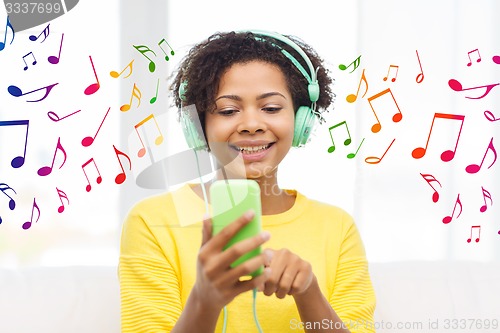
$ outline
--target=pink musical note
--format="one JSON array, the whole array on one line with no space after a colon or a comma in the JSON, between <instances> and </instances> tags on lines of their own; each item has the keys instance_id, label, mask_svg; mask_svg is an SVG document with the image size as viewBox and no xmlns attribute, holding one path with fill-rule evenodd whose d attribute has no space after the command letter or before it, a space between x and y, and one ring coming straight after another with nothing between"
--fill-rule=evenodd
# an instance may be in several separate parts
<instances>
[{"instance_id":1,"label":"pink musical note","mask_svg":"<svg viewBox=\"0 0 500 333\"><path fill-rule=\"evenodd\" d=\"M150 72L154 72L155 70L155 63L147 56L146 55L147 52L151 52L152 53L156 56L155 52L153 51L148 47L144 45L141 45L137 46L133 45L134 48L138 51L145 57L150 61L149 66L149 70Z\"/></svg>"},{"instance_id":2,"label":"pink musical note","mask_svg":"<svg viewBox=\"0 0 500 333\"><path fill-rule=\"evenodd\" d=\"M431 182L437 182L442 188L442 186L438 180L432 175L428 174L424 174L420 173L421 175L428 184L434 191L433 195L432 196L432 200L435 204L439 199L439 194L436 189L432 186Z\"/></svg>"},{"instance_id":3,"label":"pink musical note","mask_svg":"<svg viewBox=\"0 0 500 333\"><path fill-rule=\"evenodd\" d=\"M131 170L131 161L128 155L120 151L113 145L114 150L117 158L119 162L122 172L118 174L115 178L115 183L118 184L122 184L126 179L126 175L121 161L120 160L119 155L123 156L128 160L129 164L129 170Z\"/></svg>"},{"instance_id":4,"label":"pink musical note","mask_svg":"<svg viewBox=\"0 0 500 333\"><path fill-rule=\"evenodd\" d=\"M163 138L164 139L159 126L153 114L151 114L145 118L134 126L135 129L141 143L142 147L142 148L139 149L138 153L138 157L143 157L146 153L146 149L144 143L138 130L139 127L142 126L150 120L153 119L154 121L159 134L155 140L155 145L159 145L163 142Z\"/></svg>"},{"instance_id":5,"label":"pink musical note","mask_svg":"<svg viewBox=\"0 0 500 333\"><path fill-rule=\"evenodd\" d=\"M110 107L109 107L102 121L97 130L96 134L92 137L88 136L83 139L82 140L81 142L84 147L87 147L91 145L94 141L102 126L110 110Z\"/></svg>"},{"instance_id":6,"label":"pink musical note","mask_svg":"<svg viewBox=\"0 0 500 333\"><path fill-rule=\"evenodd\" d=\"M47 26L38 36L30 35L29 38L32 41L37 41L39 37L43 34L44 37L41 43L43 43L50 33L50 22Z\"/></svg>"},{"instance_id":7,"label":"pink musical note","mask_svg":"<svg viewBox=\"0 0 500 333\"><path fill-rule=\"evenodd\" d=\"M158 96L159 82L159 77L157 81L156 92L155 96L150 99L150 104L152 104L156 102Z\"/></svg>"},{"instance_id":8,"label":"pink musical note","mask_svg":"<svg viewBox=\"0 0 500 333\"><path fill-rule=\"evenodd\" d=\"M380 158L375 156L370 156L365 158L365 162L369 164L376 164L380 163L394 142L395 140L395 138L394 138L386 150Z\"/></svg>"},{"instance_id":9,"label":"pink musical note","mask_svg":"<svg viewBox=\"0 0 500 333\"><path fill-rule=\"evenodd\" d=\"M89 95L93 94L97 91L99 90L100 86L99 80L93 63L92 58L89 54L89 57L95 77L97 82L89 85L84 91L85 95Z\"/></svg>"},{"instance_id":10,"label":"pink musical note","mask_svg":"<svg viewBox=\"0 0 500 333\"><path fill-rule=\"evenodd\" d=\"M50 174L52 172L56 156L58 151L60 150L63 154L64 158L63 161L60 166L59 168L60 170L65 163L67 156L67 155L60 141L60 137L59 136L55 152L53 158L51 166L45 166L39 169L38 171L38 175L41 176L46 176Z\"/></svg>"},{"instance_id":11,"label":"pink musical note","mask_svg":"<svg viewBox=\"0 0 500 333\"><path fill-rule=\"evenodd\" d=\"M461 215L462 209L462 204L459 197L459 195L458 193L457 199L454 206L453 211L451 215L452 216L447 216L441 221L445 224L446 224L450 223L454 215L457 204L458 204L460 208L460 212L458 214L456 218L457 218Z\"/></svg>"},{"instance_id":12,"label":"pink musical note","mask_svg":"<svg viewBox=\"0 0 500 333\"><path fill-rule=\"evenodd\" d=\"M422 72L417 75L416 80L417 83L421 83L423 81L424 77L424 75L421 62L419 57L418 50L416 50L416 53L420 68L421 71Z\"/></svg>"},{"instance_id":13,"label":"pink musical note","mask_svg":"<svg viewBox=\"0 0 500 333\"><path fill-rule=\"evenodd\" d=\"M0 183L0 191L6 196L10 199L9 202L9 208L10 210L14 210L16 206L16 203L13 198L6 193L7 190L10 190L16 194L17 194L15 190L5 183ZM2 223L2 219L0 216L0 224Z\"/></svg>"},{"instance_id":14,"label":"pink musical note","mask_svg":"<svg viewBox=\"0 0 500 333\"><path fill-rule=\"evenodd\" d=\"M471 90L475 89L486 88L486 90L484 94L478 97L470 97L466 96L466 98L471 99L480 99L484 97L489 94L490 91L496 86L500 85L500 83L492 84L481 86L470 88L463 88L461 83L458 81L454 79L450 79L448 83L451 89L455 91L462 91Z\"/></svg>"},{"instance_id":15,"label":"pink musical note","mask_svg":"<svg viewBox=\"0 0 500 333\"><path fill-rule=\"evenodd\" d=\"M458 144L465 116L463 115L445 114L439 113L435 113L432 121L431 126L428 137L425 147L421 147L415 148L412 152L413 158L418 159L424 156L426 153L428 146L433 127L434 122L436 118L444 119L459 120L461 121L461 124L456 143L454 150L450 150L444 151L441 155L441 160L445 162L451 161L454 158Z\"/></svg>"},{"instance_id":16,"label":"pink musical note","mask_svg":"<svg viewBox=\"0 0 500 333\"><path fill-rule=\"evenodd\" d=\"M357 69L360 64L360 59L361 55L356 59L347 66L346 66L343 64L341 64L338 66L340 70L344 71L352 65L354 65L352 71L350 73Z\"/></svg>"},{"instance_id":17,"label":"pink musical note","mask_svg":"<svg viewBox=\"0 0 500 333\"><path fill-rule=\"evenodd\" d=\"M487 197L490 201L490 205L492 205L493 201L492 200L491 193L482 187L482 192L484 201L484 205L480 207L480 212L485 212L487 209L487 204L486 199Z\"/></svg>"},{"instance_id":18,"label":"pink musical note","mask_svg":"<svg viewBox=\"0 0 500 333\"><path fill-rule=\"evenodd\" d=\"M92 188L91 185L90 181L84 168L92 162L98 174L97 178L96 179L97 184L99 184L102 182L102 178L97 166L93 158L92 158L90 159L82 165L82 169L87 180L88 184L87 186L86 184L86 191L89 192L90 192Z\"/></svg>"},{"instance_id":19,"label":"pink musical note","mask_svg":"<svg viewBox=\"0 0 500 333\"><path fill-rule=\"evenodd\" d=\"M65 208L64 204L62 199L65 198L67 202L68 206L69 204L69 200L65 192L61 190L56 187L57 192L60 200L61 202L61 206L58 207L58 213L60 213L64 212Z\"/></svg>"},{"instance_id":20,"label":"pink musical note","mask_svg":"<svg viewBox=\"0 0 500 333\"><path fill-rule=\"evenodd\" d=\"M166 43L171 50L170 53L173 57L175 54L175 52L174 51L168 42L167 42L164 37L158 44L158 45L163 52L164 52L165 56L165 60L168 61L169 61L169 58L166 52L162 47L161 45L162 43Z\"/></svg>"},{"instance_id":21,"label":"pink musical note","mask_svg":"<svg viewBox=\"0 0 500 333\"><path fill-rule=\"evenodd\" d=\"M362 94L362 98L365 96L368 90L368 83L365 74L365 70L363 69L361 77L356 94L351 94L346 97L346 101L350 103L352 103L356 101L359 94L360 89L362 81L363 82L365 82L366 88L366 89L363 95Z\"/></svg>"},{"instance_id":22,"label":"pink musical note","mask_svg":"<svg viewBox=\"0 0 500 333\"><path fill-rule=\"evenodd\" d=\"M494 159L492 163L488 166L488 169L494 164L497 158L497 154L495 148L493 144L493 137L492 137L486 151L484 156L480 165L475 164L471 164L465 168L466 172L471 174L476 173L480 170L482 166L488 151L492 151L494 155Z\"/></svg>"},{"instance_id":23,"label":"pink musical note","mask_svg":"<svg viewBox=\"0 0 500 333\"><path fill-rule=\"evenodd\" d=\"M127 68L129 69L129 73L123 78L127 78L132 74L133 70L133 64L134 60L133 60L119 73L115 71L111 71L110 74L111 77L116 78L117 78L123 74Z\"/></svg>"},{"instance_id":24,"label":"pink musical note","mask_svg":"<svg viewBox=\"0 0 500 333\"><path fill-rule=\"evenodd\" d=\"M57 83L44 87L25 93L23 93L21 89L17 86L11 85L8 87L8 91L12 96L17 97L23 96L26 95L45 89L45 93L43 97L37 100L26 101L29 102L38 102L44 100L49 94L53 88L53 87L57 85L59 83Z\"/></svg>"},{"instance_id":25,"label":"pink musical note","mask_svg":"<svg viewBox=\"0 0 500 333\"><path fill-rule=\"evenodd\" d=\"M29 124L29 120L14 120L12 121L0 121L0 127L5 126L15 126L19 125L26 126L26 133L24 147L24 152L22 156L18 156L12 159L11 164L12 168L18 168L24 165L25 160L26 156L27 143L28 135Z\"/></svg>"},{"instance_id":26,"label":"pink musical note","mask_svg":"<svg viewBox=\"0 0 500 333\"><path fill-rule=\"evenodd\" d=\"M394 68L396 72L395 73L394 77L391 80L391 82L395 82L396 80L399 68L399 66L395 65L390 65L388 71L387 75L383 78L383 81L387 81L389 74L393 68Z\"/></svg>"},{"instance_id":27,"label":"pink musical note","mask_svg":"<svg viewBox=\"0 0 500 333\"><path fill-rule=\"evenodd\" d=\"M335 145L332 134L332 130L343 125L345 125L346 130L347 132L348 138L344 140L344 146L346 146L350 144L351 142L351 136L346 121L343 121L339 123L330 127L329 129L329 133L332 141L332 147L331 145L328 149L328 152L331 153L335 151Z\"/></svg>"},{"instance_id":28,"label":"pink musical note","mask_svg":"<svg viewBox=\"0 0 500 333\"><path fill-rule=\"evenodd\" d=\"M472 64L471 53L475 53L476 52L478 56L477 60L478 64L481 60L481 57L479 52L478 49L473 50L468 52L469 62L468 61L467 66L469 66L469 68Z\"/></svg>"},{"instance_id":29,"label":"pink musical note","mask_svg":"<svg viewBox=\"0 0 500 333\"><path fill-rule=\"evenodd\" d=\"M500 64L500 56L496 55L492 57L492 59L494 63L499 64Z\"/></svg>"},{"instance_id":30,"label":"pink musical note","mask_svg":"<svg viewBox=\"0 0 500 333\"><path fill-rule=\"evenodd\" d=\"M36 200L34 197L33 203L31 217L29 221L25 222L22 226L23 229L26 230L30 228L33 222L33 218L35 207L38 213L38 216L35 222L35 223L38 222L38 221L40 217L40 210L37 204L36 205Z\"/></svg>"},{"instance_id":31,"label":"pink musical note","mask_svg":"<svg viewBox=\"0 0 500 333\"><path fill-rule=\"evenodd\" d=\"M63 32L62 35L61 39L59 52L57 57L55 56L49 56L48 58L48 62L52 64L58 64L60 60L61 53L63 40L64 34Z\"/></svg>"},{"instance_id":32,"label":"pink musical note","mask_svg":"<svg viewBox=\"0 0 500 333\"><path fill-rule=\"evenodd\" d=\"M371 130L374 134L380 131L382 126L378 117L372 104L372 101L388 93L390 94L397 108L398 112L395 113L392 118L393 122L397 122L401 121L402 117L402 114L393 94L389 87L388 88L368 98L368 101L377 121L376 122L372 127Z\"/></svg>"},{"instance_id":33,"label":"pink musical note","mask_svg":"<svg viewBox=\"0 0 500 333\"><path fill-rule=\"evenodd\" d=\"M360 149L365 139L366 138L363 138L355 153L351 153L347 154L347 158L350 159L354 158L356 156Z\"/></svg>"},{"instance_id":34,"label":"pink musical note","mask_svg":"<svg viewBox=\"0 0 500 333\"><path fill-rule=\"evenodd\" d=\"M23 56L23 60L26 66L24 68L25 72L28 68L28 65L25 58L30 55L32 56L33 60L32 65L36 65L37 63L36 59L33 53L34 52L31 52L27 53L27 54Z\"/></svg>"},{"instance_id":35,"label":"pink musical note","mask_svg":"<svg viewBox=\"0 0 500 333\"><path fill-rule=\"evenodd\" d=\"M55 112L51 111L50 110L47 114L50 119L55 122L57 122L68 117L73 115L81 111L82 110L78 110L74 112L67 115L63 117L62 118L58 116Z\"/></svg>"},{"instance_id":36,"label":"pink musical note","mask_svg":"<svg viewBox=\"0 0 500 333\"><path fill-rule=\"evenodd\" d=\"M485 117L490 121L492 122L500 120L500 118L495 118L494 114L490 111L486 110L484 113Z\"/></svg>"},{"instance_id":37,"label":"pink musical note","mask_svg":"<svg viewBox=\"0 0 500 333\"><path fill-rule=\"evenodd\" d=\"M123 112L130 110L133 98L136 97L138 101L138 103L137 107L139 107L141 102L142 94L138 87L137 87L135 83L134 83L129 104L125 104L120 107L120 110Z\"/></svg>"},{"instance_id":38,"label":"pink musical note","mask_svg":"<svg viewBox=\"0 0 500 333\"><path fill-rule=\"evenodd\" d=\"M472 233L473 229L477 229L478 231L478 236L475 240L476 243L480 241L480 238L481 226L477 225L478 226L473 226L471 227L471 231L470 238L467 239L467 243L470 243L472 239Z\"/></svg>"},{"instance_id":39,"label":"pink musical note","mask_svg":"<svg viewBox=\"0 0 500 333\"><path fill-rule=\"evenodd\" d=\"M0 42L0 51L1 51L5 48L7 36L7 28L10 28L12 32L12 38L9 45L11 45L13 41L15 36L15 32L13 27L8 16L7 17L7 18L5 30L4 41L2 42Z\"/></svg>"}]
</instances>

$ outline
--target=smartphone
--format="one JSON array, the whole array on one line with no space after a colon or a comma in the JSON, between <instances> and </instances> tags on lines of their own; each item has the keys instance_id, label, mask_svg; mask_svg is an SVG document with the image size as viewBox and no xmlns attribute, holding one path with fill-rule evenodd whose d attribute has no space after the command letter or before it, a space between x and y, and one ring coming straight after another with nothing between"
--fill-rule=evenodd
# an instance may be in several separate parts
<instances>
[{"instance_id":1,"label":"smartphone","mask_svg":"<svg viewBox=\"0 0 500 333\"><path fill-rule=\"evenodd\" d=\"M212 209L213 236L217 234L225 227L240 217L246 212L251 209L255 212L253 219L235 234L231 240L225 245L224 250L236 243L245 239L255 236L261 232L261 211L260 188L255 180L242 179L231 179L227 180L219 180L214 182L210 188L210 198ZM230 265L235 267L249 259L261 254L262 250L260 246L243 255ZM262 266L249 275L254 277L259 275L264 271Z\"/></svg>"}]
</instances>

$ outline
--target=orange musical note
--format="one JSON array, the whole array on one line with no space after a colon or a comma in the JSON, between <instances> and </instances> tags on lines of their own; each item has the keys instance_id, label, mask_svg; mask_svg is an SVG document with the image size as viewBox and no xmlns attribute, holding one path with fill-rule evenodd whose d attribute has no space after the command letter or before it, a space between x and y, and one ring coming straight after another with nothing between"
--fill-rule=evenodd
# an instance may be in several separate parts
<instances>
[{"instance_id":1,"label":"orange musical note","mask_svg":"<svg viewBox=\"0 0 500 333\"><path fill-rule=\"evenodd\" d=\"M352 103L356 101L360 90L361 84L363 82L365 82L366 88L366 89L363 95L362 94L362 98L365 96L368 90L368 83L365 74L365 70L363 69L361 77L356 94L351 94L346 97L346 101L350 103Z\"/></svg>"},{"instance_id":2,"label":"orange musical note","mask_svg":"<svg viewBox=\"0 0 500 333\"><path fill-rule=\"evenodd\" d=\"M90 181L84 168L92 162L93 163L98 174L98 175L96 179L97 184L99 184L102 182L102 178L97 166L96 163L93 158L90 158L89 160L82 165L82 169L86 178L88 183L86 186L86 191L89 192L90 192L92 188L91 185Z\"/></svg>"},{"instance_id":3,"label":"orange musical note","mask_svg":"<svg viewBox=\"0 0 500 333\"><path fill-rule=\"evenodd\" d=\"M57 57L55 56L49 56L48 58L48 62L52 64L57 64L59 63L62 49L62 46L64 34L63 32L62 35L61 39L59 52Z\"/></svg>"},{"instance_id":4,"label":"orange musical note","mask_svg":"<svg viewBox=\"0 0 500 333\"><path fill-rule=\"evenodd\" d=\"M40 217L40 210L36 202L35 198L34 197L33 203L31 217L29 221L25 222L22 226L23 229L26 230L30 228L33 222L34 209L36 208L38 213L38 216L35 222L35 223L38 222L38 221Z\"/></svg>"},{"instance_id":5,"label":"orange musical note","mask_svg":"<svg viewBox=\"0 0 500 333\"><path fill-rule=\"evenodd\" d=\"M394 142L395 140L395 138L394 138L384 153L380 158L375 156L370 156L365 158L365 162L369 164L376 164L380 163Z\"/></svg>"},{"instance_id":6,"label":"orange musical note","mask_svg":"<svg viewBox=\"0 0 500 333\"><path fill-rule=\"evenodd\" d=\"M109 107L96 133L93 137L88 136L83 139L82 140L81 142L84 147L87 147L91 145L94 141L102 126L110 110L110 107Z\"/></svg>"},{"instance_id":7,"label":"orange musical note","mask_svg":"<svg viewBox=\"0 0 500 333\"><path fill-rule=\"evenodd\" d=\"M388 71L387 75L383 78L383 81L387 81L388 78L392 68L393 68L397 71L396 72L394 76L391 80L391 82L395 82L396 80L399 68L399 66L395 65L390 65Z\"/></svg>"},{"instance_id":8,"label":"orange musical note","mask_svg":"<svg viewBox=\"0 0 500 333\"><path fill-rule=\"evenodd\" d=\"M458 194L451 216L447 216L441 221L445 224L446 224L450 223L454 215L457 204L458 204L460 208L460 212L458 214L456 218L457 218L461 215L462 209L462 204L459 197L459 194Z\"/></svg>"},{"instance_id":9,"label":"orange musical note","mask_svg":"<svg viewBox=\"0 0 500 333\"><path fill-rule=\"evenodd\" d=\"M422 72L417 75L416 80L417 83L421 83L423 81L424 77L424 75L421 62L419 57L418 50L416 50L416 53L420 68L421 71Z\"/></svg>"},{"instance_id":10,"label":"orange musical note","mask_svg":"<svg viewBox=\"0 0 500 333\"><path fill-rule=\"evenodd\" d=\"M156 89L156 93L155 96L150 99L150 104L152 104L156 102L158 94L159 84L159 79L158 77Z\"/></svg>"},{"instance_id":11,"label":"orange musical note","mask_svg":"<svg viewBox=\"0 0 500 333\"><path fill-rule=\"evenodd\" d=\"M43 34L44 36L43 40L40 42L43 43L50 33L50 22L47 26L38 36L30 35L29 38L32 41L37 41L39 37Z\"/></svg>"},{"instance_id":12,"label":"orange musical note","mask_svg":"<svg viewBox=\"0 0 500 333\"><path fill-rule=\"evenodd\" d=\"M471 90L475 89L486 88L486 90L484 94L478 97L470 97L466 96L466 98L471 99L480 99L484 97L489 94L490 91L496 86L500 85L500 83L492 84L481 86L470 88L463 88L461 83L458 81L454 79L450 79L448 83L451 89L455 91L462 91Z\"/></svg>"},{"instance_id":13,"label":"orange musical note","mask_svg":"<svg viewBox=\"0 0 500 333\"><path fill-rule=\"evenodd\" d=\"M453 151L449 150L445 151L441 154L441 160L445 162L451 161L454 158L458 144L465 116L463 115L445 114L439 113L435 113L432 121L431 126L428 137L425 147L420 147L413 149L412 154L413 158L418 159L424 156L426 153L428 146L433 127L434 122L436 118L445 119L460 120L461 124L456 143L455 147Z\"/></svg>"},{"instance_id":14,"label":"orange musical note","mask_svg":"<svg viewBox=\"0 0 500 333\"><path fill-rule=\"evenodd\" d=\"M13 27L8 16L7 17L6 26L5 30L4 41L2 42L0 42L0 51L1 51L5 48L7 35L7 28L10 28L12 32L12 38L9 45L11 45L13 41L15 36L15 32Z\"/></svg>"},{"instance_id":15,"label":"orange musical note","mask_svg":"<svg viewBox=\"0 0 500 333\"><path fill-rule=\"evenodd\" d=\"M351 136L346 121L343 121L339 123L330 127L329 129L329 133L332 141L332 147L331 145L328 149L328 152L331 153L335 151L335 145L332 134L332 130L340 126L345 125L345 127L347 131L348 138L344 141L344 146L346 146L350 144L351 142Z\"/></svg>"},{"instance_id":16,"label":"orange musical note","mask_svg":"<svg viewBox=\"0 0 500 333\"><path fill-rule=\"evenodd\" d=\"M158 44L158 45L163 52L164 52L165 56L165 60L168 61L169 61L169 58L165 50L162 48L161 43L166 43L171 50L170 53L173 57L175 54L175 52L174 51L168 42L167 42L164 37Z\"/></svg>"},{"instance_id":17,"label":"orange musical note","mask_svg":"<svg viewBox=\"0 0 500 333\"><path fill-rule=\"evenodd\" d=\"M490 205L492 205L493 201L492 200L491 193L482 187L482 192L484 201L484 205L480 207L480 212L485 212L487 209L487 204L486 199L487 197L490 201Z\"/></svg>"},{"instance_id":18,"label":"orange musical note","mask_svg":"<svg viewBox=\"0 0 500 333\"><path fill-rule=\"evenodd\" d=\"M480 170L482 166L486 156L489 150L491 150L492 151L494 155L494 159L492 163L488 166L488 169L494 164L497 158L497 154L495 148L493 144L493 137L492 137L486 151L484 156L480 165L475 164L471 164L465 168L466 172L471 174L476 173Z\"/></svg>"},{"instance_id":19,"label":"orange musical note","mask_svg":"<svg viewBox=\"0 0 500 333\"><path fill-rule=\"evenodd\" d=\"M123 78L127 78L132 74L133 70L133 64L134 60L133 60L119 73L115 71L112 71L110 72L110 76L114 78L117 78L123 74L125 70L129 69L129 73Z\"/></svg>"},{"instance_id":20,"label":"orange musical note","mask_svg":"<svg viewBox=\"0 0 500 333\"><path fill-rule=\"evenodd\" d=\"M355 153L349 153L347 156L348 159L351 159L355 157L359 151L365 139L366 138L363 138Z\"/></svg>"},{"instance_id":21,"label":"orange musical note","mask_svg":"<svg viewBox=\"0 0 500 333\"><path fill-rule=\"evenodd\" d=\"M49 94L53 88L53 87L57 85L59 83L56 83L51 85L44 87L25 93L23 93L21 89L17 86L11 85L8 87L8 91L12 96L17 97L18 97L30 94L34 92L41 91L39 90L45 89L45 94L42 98L37 100L27 101L28 102L38 102L44 100Z\"/></svg>"},{"instance_id":22,"label":"orange musical note","mask_svg":"<svg viewBox=\"0 0 500 333\"><path fill-rule=\"evenodd\" d=\"M380 121L378 118L374 108L372 104L372 101L388 93L390 94L397 108L398 112L395 113L392 118L393 122L397 122L401 121L402 117L402 114L393 94L389 87L388 88L368 98L368 101L377 121L372 127L371 130L374 134L380 131L382 126L381 125Z\"/></svg>"},{"instance_id":23,"label":"orange musical note","mask_svg":"<svg viewBox=\"0 0 500 333\"><path fill-rule=\"evenodd\" d=\"M92 58L89 54L89 57L92 67L95 77L97 82L95 83L90 84L84 91L85 95L89 95L93 94L99 90L100 86L99 80L96 72L95 67L92 60Z\"/></svg>"},{"instance_id":24,"label":"orange musical note","mask_svg":"<svg viewBox=\"0 0 500 333\"><path fill-rule=\"evenodd\" d=\"M152 53L156 56L155 52L153 51L148 47L144 45L138 45L140 46L133 45L134 48L138 51L145 57L150 61L149 66L149 70L151 73L154 72L156 67L154 62L147 56L146 55L147 52L151 52Z\"/></svg>"},{"instance_id":25,"label":"orange musical note","mask_svg":"<svg viewBox=\"0 0 500 333\"><path fill-rule=\"evenodd\" d=\"M29 124L29 120L14 120L12 121L0 121L0 127L5 126L15 126L19 125L26 126L26 133L24 147L24 152L22 156L18 156L12 159L11 164L12 168L18 168L24 165L25 160L26 156L27 141L28 137Z\"/></svg>"},{"instance_id":26,"label":"orange musical note","mask_svg":"<svg viewBox=\"0 0 500 333\"><path fill-rule=\"evenodd\" d=\"M142 94L138 87L137 87L135 83L134 83L129 104L125 104L120 107L120 110L124 112L128 111L131 107L132 100L135 96L138 100L138 104L137 107L139 107L142 96Z\"/></svg>"},{"instance_id":27,"label":"orange musical note","mask_svg":"<svg viewBox=\"0 0 500 333\"><path fill-rule=\"evenodd\" d=\"M123 156L128 160L129 164L129 170L131 170L131 161L128 155L120 151L113 145L114 150L117 158L119 162L122 172L118 174L115 178L115 183L118 184L122 184L126 179L126 175L121 161L120 160L119 155Z\"/></svg>"},{"instance_id":28,"label":"orange musical note","mask_svg":"<svg viewBox=\"0 0 500 333\"><path fill-rule=\"evenodd\" d=\"M356 59L347 66L346 66L343 64L341 64L338 66L340 70L344 71L352 65L354 65L352 71L350 73L357 69L360 64L360 61L361 55Z\"/></svg>"},{"instance_id":29,"label":"orange musical note","mask_svg":"<svg viewBox=\"0 0 500 333\"><path fill-rule=\"evenodd\" d=\"M10 210L14 210L16 206L16 203L13 198L6 193L7 190L12 190L16 195L17 193L15 190L5 183L0 183L0 191L6 196L10 199L9 202L9 208ZM2 223L2 219L0 216L0 224Z\"/></svg>"},{"instance_id":30,"label":"orange musical note","mask_svg":"<svg viewBox=\"0 0 500 333\"><path fill-rule=\"evenodd\" d=\"M64 212L65 207L63 202L62 198L65 198L67 202L68 206L69 204L69 200L65 192L61 190L56 187L57 192L61 202L61 206L58 207L58 213L60 213Z\"/></svg>"},{"instance_id":31,"label":"orange musical note","mask_svg":"<svg viewBox=\"0 0 500 333\"><path fill-rule=\"evenodd\" d=\"M28 53L22 57L24 62L26 66L24 68L25 72L28 68L28 65L25 58L30 55L32 56L33 60L32 65L36 65L37 63L36 59L33 53L34 52L30 52Z\"/></svg>"},{"instance_id":32,"label":"orange musical note","mask_svg":"<svg viewBox=\"0 0 500 333\"><path fill-rule=\"evenodd\" d=\"M477 225L478 226L473 226L471 227L471 231L470 238L467 239L467 242L470 243L472 239L472 232L475 227L478 231L478 236L475 240L476 243L480 241L480 238L481 226Z\"/></svg>"},{"instance_id":33,"label":"orange musical note","mask_svg":"<svg viewBox=\"0 0 500 333\"><path fill-rule=\"evenodd\" d=\"M134 126L135 129L142 145L142 149L141 147L138 152L138 157L143 157L146 153L146 149L143 141L142 140L141 136L139 133L138 128L143 125L150 120L153 119L158 130L159 134L155 140L155 145L159 145L163 142L163 138L164 139L159 126L153 114L151 114L145 118Z\"/></svg>"},{"instance_id":34,"label":"orange musical note","mask_svg":"<svg viewBox=\"0 0 500 333\"><path fill-rule=\"evenodd\" d=\"M38 171L38 175L43 176L49 175L52 172L55 160L57 153L58 150L62 151L64 158L62 163L59 168L60 170L65 163L67 156L67 155L60 141L60 137L59 137L51 166L45 166L39 169Z\"/></svg>"},{"instance_id":35,"label":"orange musical note","mask_svg":"<svg viewBox=\"0 0 500 333\"><path fill-rule=\"evenodd\" d=\"M50 110L47 114L50 119L55 122L59 121L77 113L81 111L82 110L78 110L74 112L60 118L55 112L51 111Z\"/></svg>"},{"instance_id":36,"label":"orange musical note","mask_svg":"<svg viewBox=\"0 0 500 333\"><path fill-rule=\"evenodd\" d=\"M428 174L424 174L420 173L421 175L428 184L434 191L434 192L432 196L432 200L435 204L439 199L439 194L436 189L432 186L431 182L435 181L436 182L442 187L442 186L438 180L432 175Z\"/></svg>"},{"instance_id":37,"label":"orange musical note","mask_svg":"<svg viewBox=\"0 0 500 333\"><path fill-rule=\"evenodd\" d=\"M495 117L491 111L486 110L484 113L485 117L490 121L492 122L500 120L500 118L495 118Z\"/></svg>"},{"instance_id":38,"label":"orange musical note","mask_svg":"<svg viewBox=\"0 0 500 333\"><path fill-rule=\"evenodd\" d=\"M479 52L478 49L476 49L468 52L469 61L466 65L470 67L472 63L471 57L471 53L477 52L478 57L477 60L478 64L481 60L481 57Z\"/></svg>"}]
</instances>

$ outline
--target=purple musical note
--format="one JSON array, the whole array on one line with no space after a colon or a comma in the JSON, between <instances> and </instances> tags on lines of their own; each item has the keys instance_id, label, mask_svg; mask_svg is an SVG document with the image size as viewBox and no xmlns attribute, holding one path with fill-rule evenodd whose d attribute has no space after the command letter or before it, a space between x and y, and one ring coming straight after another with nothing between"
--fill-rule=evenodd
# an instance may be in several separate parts
<instances>
[{"instance_id":1,"label":"purple musical note","mask_svg":"<svg viewBox=\"0 0 500 333\"><path fill-rule=\"evenodd\" d=\"M18 168L24 165L26 154L27 143L28 135L29 124L29 120L14 120L12 121L0 121L0 127L5 126L15 126L19 125L26 126L26 134L24 146L24 152L22 156L18 156L14 158L11 162L11 166L14 168Z\"/></svg>"},{"instance_id":2,"label":"purple musical note","mask_svg":"<svg viewBox=\"0 0 500 333\"><path fill-rule=\"evenodd\" d=\"M35 92L45 89L45 95L41 98L37 100L26 101L29 102L38 102L44 100L49 94L53 88L53 87L57 85L59 83L57 83L44 87L25 93L23 93L21 89L17 86L11 85L8 87L8 91L12 96L17 97L23 96Z\"/></svg>"}]
</instances>

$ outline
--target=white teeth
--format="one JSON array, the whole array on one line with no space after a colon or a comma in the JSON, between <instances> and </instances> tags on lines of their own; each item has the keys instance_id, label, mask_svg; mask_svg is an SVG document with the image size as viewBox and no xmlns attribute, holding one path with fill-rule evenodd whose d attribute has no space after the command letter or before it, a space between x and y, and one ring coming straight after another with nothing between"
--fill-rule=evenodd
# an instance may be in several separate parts
<instances>
[{"instance_id":1,"label":"white teeth","mask_svg":"<svg viewBox=\"0 0 500 333\"><path fill-rule=\"evenodd\" d=\"M253 153L260 152L268 148L269 148L270 145L264 145L260 146L242 147L235 147L235 148L243 153Z\"/></svg>"}]
</instances>

